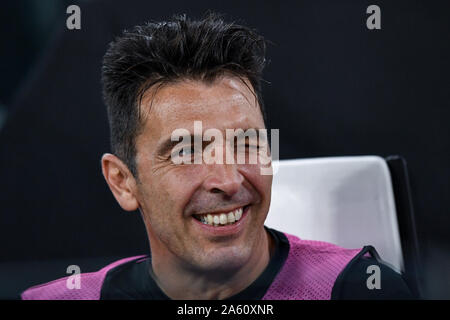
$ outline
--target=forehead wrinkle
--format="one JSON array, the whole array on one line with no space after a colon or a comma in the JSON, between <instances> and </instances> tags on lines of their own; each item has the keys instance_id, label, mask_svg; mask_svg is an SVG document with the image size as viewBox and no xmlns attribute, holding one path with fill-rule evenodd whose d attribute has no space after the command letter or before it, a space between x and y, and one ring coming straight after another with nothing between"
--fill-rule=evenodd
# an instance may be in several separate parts
<instances>
[{"instance_id":1,"label":"forehead wrinkle","mask_svg":"<svg viewBox=\"0 0 450 320\"><path fill-rule=\"evenodd\" d=\"M211 106L215 102L204 102L212 99L217 100L214 96L221 95L214 91L218 86L222 86L233 91L237 91L232 94L234 99L238 99L239 96L244 98L250 106L258 104L257 100L251 101L250 97L255 97L253 92L250 90L251 86L248 80L245 80L237 77L223 76L210 83L198 80L191 80L187 79L171 83L166 83L162 85L158 85L157 88L151 88L148 90L153 91L151 95L146 93L146 100L144 105L148 105L151 103L154 105L161 105L158 109L163 110L169 106L176 104L188 107L198 108L201 105ZM178 96L182 95L183 101L179 101ZM177 91L175 95L173 95L173 91Z\"/></svg>"},{"instance_id":2,"label":"forehead wrinkle","mask_svg":"<svg viewBox=\"0 0 450 320\"><path fill-rule=\"evenodd\" d=\"M196 80L188 80L172 83L165 83L164 85L149 89L143 100L142 109L148 109L145 121L145 126L152 123L159 123L158 134L163 134L168 130L176 128L170 128L173 124L178 128L185 128L189 130L193 126L193 122L197 120L204 122L204 127L208 126L208 122L214 122L217 118L211 120L211 115L215 113L226 112L228 116L220 121L221 128L225 122L232 123L234 121L245 122L245 119L254 118L250 115L256 111L252 107L259 111L257 99L252 103L250 99L253 95L249 89L240 78L232 77L234 78L217 80L212 83L206 83ZM239 115L239 119L232 121L228 115L235 114ZM239 112L241 107L245 110L248 108L249 112ZM218 107L211 112L213 105ZM262 115L257 114L257 117L262 119ZM231 129L237 126L235 125L230 126ZM148 121L151 117L152 121Z\"/></svg>"},{"instance_id":3,"label":"forehead wrinkle","mask_svg":"<svg viewBox=\"0 0 450 320\"><path fill-rule=\"evenodd\" d=\"M224 99L217 100L213 98L206 99L202 101L174 101L171 99L162 103L153 106L151 113L152 113L151 117L157 118L161 120L165 118L165 121L176 121L179 125L188 124L192 125L193 121L199 120L208 122L212 109L218 113L225 112L229 114L239 114L239 120L242 118L248 118L248 112L241 112L241 108L250 109L249 111L252 112L251 108L252 106L248 104L248 100L240 94L235 94Z\"/></svg>"}]
</instances>

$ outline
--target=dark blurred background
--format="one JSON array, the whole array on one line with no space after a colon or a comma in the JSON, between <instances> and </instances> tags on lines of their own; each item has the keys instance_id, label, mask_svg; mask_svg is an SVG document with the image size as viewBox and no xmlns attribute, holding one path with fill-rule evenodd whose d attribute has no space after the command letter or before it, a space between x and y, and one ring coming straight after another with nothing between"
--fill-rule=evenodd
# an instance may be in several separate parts
<instances>
[{"instance_id":1,"label":"dark blurred background","mask_svg":"<svg viewBox=\"0 0 450 320\"><path fill-rule=\"evenodd\" d=\"M32 285L64 276L68 262L80 265L84 272L118 258L146 252L148 245L144 227L137 213L124 213L115 201L100 172L100 156L109 150L108 126L105 107L101 100L100 64L108 43L124 29L151 20L164 20L176 12L199 18L209 9L223 13L228 20L236 20L255 28L274 44L269 46L267 56L270 61L265 73L264 97L268 111L269 127L280 129L280 159L308 157L352 155L402 155L408 163L414 202L423 271L421 275L426 298L450 299L450 33L449 4L445 1L358 1L315 0L285 2L229 0L217 5L207 1L108 1L23 0L2 2L0 12L0 298L8 298ZM66 9L71 3L81 7L81 30L68 30ZM366 9L371 3L381 7L381 30L368 30ZM90 261L84 269L83 261Z\"/></svg>"}]
</instances>

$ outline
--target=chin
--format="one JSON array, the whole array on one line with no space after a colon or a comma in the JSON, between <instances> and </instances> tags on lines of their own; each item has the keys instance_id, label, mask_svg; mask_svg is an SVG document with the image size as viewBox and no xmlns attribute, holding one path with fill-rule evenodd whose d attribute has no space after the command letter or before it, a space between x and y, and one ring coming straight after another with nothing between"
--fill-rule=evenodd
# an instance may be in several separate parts
<instances>
[{"instance_id":1,"label":"chin","mask_svg":"<svg viewBox=\"0 0 450 320\"><path fill-rule=\"evenodd\" d=\"M213 251L199 257L197 266L204 272L222 271L227 272L238 270L248 262L251 256L251 246L247 245L242 246L236 246L210 250Z\"/></svg>"}]
</instances>

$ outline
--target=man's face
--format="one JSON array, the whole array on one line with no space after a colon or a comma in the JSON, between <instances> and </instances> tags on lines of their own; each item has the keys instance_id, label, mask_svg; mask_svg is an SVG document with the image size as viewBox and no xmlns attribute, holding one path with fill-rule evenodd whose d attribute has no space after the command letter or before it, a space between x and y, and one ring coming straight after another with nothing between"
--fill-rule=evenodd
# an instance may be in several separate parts
<instances>
[{"instance_id":1,"label":"man's face","mask_svg":"<svg viewBox=\"0 0 450 320\"><path fill-rule=\"evenodd\" d=\"M173 131L182 128L194 133L194 121L201 121L203 133L206 129L215 128L221 131L224 137L223 154L232 146L225 141L226 129L264 129L264 121L259 107L251 91L240 79L233 77L223 77L210 84L192 80L188 80L163 86L155 94L143 99L141 109L146 110L145 123L143 130L136 139L136 160L139 178L137 198L145 220L153 255L159 259L177 260L195 270L202 271L238 268L247 262L257 250L266 234L263 227L270 203L272 176L260 174L260 164L174 164L171 157L173 147L167 147ZM218 215L220 220L220 213L236 212L242 209L243 214L239 221L225 226L216 226L202 223L198 218Z\"/></svg>"}]
</instances>

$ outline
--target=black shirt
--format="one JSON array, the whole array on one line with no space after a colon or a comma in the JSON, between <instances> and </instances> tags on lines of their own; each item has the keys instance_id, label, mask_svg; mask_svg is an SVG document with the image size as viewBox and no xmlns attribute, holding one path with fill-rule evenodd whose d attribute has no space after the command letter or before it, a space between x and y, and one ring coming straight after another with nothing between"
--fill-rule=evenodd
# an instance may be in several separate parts
<instances>
[{"instance_id":1,"label":"black shirt","mask_svg":"<svg viewBox=\"0 0 450 320\"><path fill-rule=\"evenodd\" d=\"M412 295L401 275L397 273L382 263L373 247L367 245L346 267L339 275L332 290L332 299L412 299ZM170 299L158 286L150 274L151 268L151 255L144 258L137 259L118 266L107 273L101 291L101 300L107 300L111 299L118 300L166 300ZM286 260L289 252L289 243L284 233L265 227L274 241L274 251L268 265L260 276L247 288L225 300L259 300L264 296ZM370 275L366 273L367 267L371 265L379 265L382 277L382 284L381 289L369 290L366 285L367 279ZM372 258L364 257L365 252L371 252Z\"/></svg>"}]
</instances>

